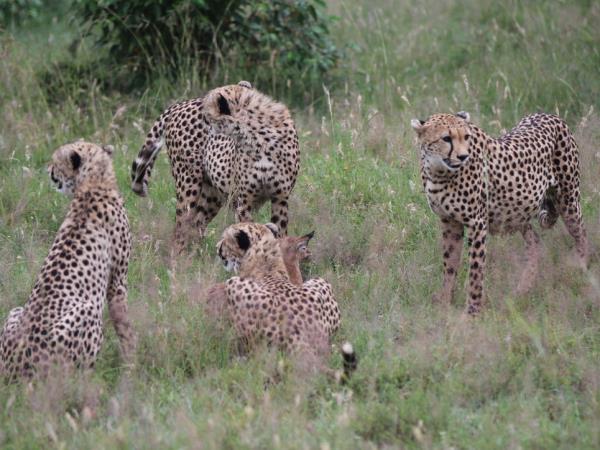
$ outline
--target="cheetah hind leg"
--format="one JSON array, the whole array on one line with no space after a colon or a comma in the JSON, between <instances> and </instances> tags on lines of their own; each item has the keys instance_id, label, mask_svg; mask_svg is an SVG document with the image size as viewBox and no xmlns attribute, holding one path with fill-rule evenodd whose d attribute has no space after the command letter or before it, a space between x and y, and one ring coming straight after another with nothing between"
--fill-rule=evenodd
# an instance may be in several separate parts
<instances>
[{"instance_id":1,"label":"cheetah hind leg","mask_svg":"<svg viewBox=\"0 0 600 450\"><path fill-rule=\"evenodd\" d=\"M23 307L18 307L11 309L2 329L0 332L0 341L14 335L18 330L20 326L20 322L21 316L24 310Z\"/></svg>"},{"instance_id":2,"label":"cheetah hind leg","mask_svg":"<svg viewBox=\"0 0 600 450\"><path fill-rule=\"evenodd\" d=\"M535 282L538 271L540 252L540 239L538 235L530 224L528 224L520 231L526 243L526 263L517 288L517 295L524 295L531 290Z\"/></svg>"},{"instance_id":3,"label":"cheetah hind leg","mask_svg":"<svg viewBox=\"0 0 600 450\"><path fill-rule=\"evenodd\" d=\"M585 270L588 266L589 250L586 232L583 222L580 200L580 183L579 157L575 141L571 133L567 131L563 136L563 140L567 143L566 148L562 151L561 156L555 154L554 163L554 170L558 180L557 204L559 213L569 233L575 241L576 260L578 265Z\"/></svg>"}]
</instances>

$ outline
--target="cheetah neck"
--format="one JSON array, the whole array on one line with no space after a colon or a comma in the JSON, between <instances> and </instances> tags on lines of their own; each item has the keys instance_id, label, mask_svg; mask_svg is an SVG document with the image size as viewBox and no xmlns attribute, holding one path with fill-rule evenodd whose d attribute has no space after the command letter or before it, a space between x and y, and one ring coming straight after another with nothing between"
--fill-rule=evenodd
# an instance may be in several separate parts
<instances>
[{"instance_id":1,"label":"cheetah neck","mask_svg":"<svg viewBox=\"0 0 600 450\"><path fill-rule=\"evenodd\" d=\"M259 247L245 256L241 262L240 271L240 276L245 277L250 277L258 279L264 278L267 276L275 276L279 278L283 278L289 281L290 279L278 244L274 243L266 248Z\"/></svg>"},{"instance_id":2,"label":"cheetah neck","mask_svg":"<svg viewBox=\"0 0 600 450\"><path fill-rule=\"evenodd\" d=\"M75 193L93 190L117 190L117 182L113 167L110 161L91 161L90 164L84 166L75 180Z\"/></svg>"}]
</instances>

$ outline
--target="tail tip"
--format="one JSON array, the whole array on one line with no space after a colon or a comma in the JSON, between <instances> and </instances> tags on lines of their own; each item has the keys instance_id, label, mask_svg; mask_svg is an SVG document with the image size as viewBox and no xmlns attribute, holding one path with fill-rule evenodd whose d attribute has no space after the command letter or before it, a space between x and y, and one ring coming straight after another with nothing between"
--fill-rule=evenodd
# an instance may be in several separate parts
<instances>
[{"instance_id":1,"label":"tail tip","mask_svg":"<svg viewBox=\"0 0 600 450\"><path fill-rule=\"evenodd\" d=\"M352 344L349 342L345 342L342 346L342 352L344 356L349 356L354 355L354 350Z\"/></svg>"},{"instance_id":2,"label":"tail tip","mask_svg":"<svg viewBox=\"0 0 600 450\"><path fill-rule=\"evenodd\" d=\"M349 380L353 372L356 370L358 363L354 349L350 342L345 341L341 348L341 352L343 360L343 371L341 375L340 381L344 384Z\"/></svg>"}]
</instances>

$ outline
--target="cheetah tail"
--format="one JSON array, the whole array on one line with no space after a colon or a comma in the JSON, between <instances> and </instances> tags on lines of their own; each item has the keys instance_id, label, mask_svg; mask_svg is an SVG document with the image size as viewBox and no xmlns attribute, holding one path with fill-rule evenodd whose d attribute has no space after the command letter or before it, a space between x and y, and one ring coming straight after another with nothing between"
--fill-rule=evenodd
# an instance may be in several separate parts
<instances>
[{"instance_id":1,"label":"cheetah tail","mask_svg":"<svg viewBox=\"0 0 600 450\"><path fill-rule=\"evenodd\" d=\"M151 130L147 135L146 140L132 166L132 170L131 174L132 180L131 188L137 194L143 197L147 196L148 183L154 163L160 150L164 143L164 126L169 110L165 111L154 124Z\"/></svg>"},{"instance_id":2,"label":"cheetah tail","mask_svg":"<svg viewBox=\"0 0 600 450\"><path fill-rule=\"evenodd\" d=\"M556 222L558 218L558 214L556 206L557 201L556 194L556 187L550 187L546 192L543 200L541 206L540 210L538 214L538 220L541 228L546 229L551 228Z\"/></svg>"},{"instance_id":3,"label":"cheetah tail","mask_svg":"<svg viewBox=\"0 0 600 450\"><path fill-rule=\"evenodd\" d=\"M350 378L352 374L356 369L358 364L358 359L351 343L346 341L341 348L341 352L343 360L343 373L340 380L342 384L346 383Z\"/></svg>"}]
</instances>

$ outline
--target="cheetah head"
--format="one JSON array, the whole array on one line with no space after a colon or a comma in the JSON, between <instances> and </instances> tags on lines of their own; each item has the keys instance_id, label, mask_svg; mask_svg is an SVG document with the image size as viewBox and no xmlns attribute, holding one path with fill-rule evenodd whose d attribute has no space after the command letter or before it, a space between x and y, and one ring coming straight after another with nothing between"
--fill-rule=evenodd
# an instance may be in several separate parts
<instances>
[{"instance_id":1,"label":"cheetah head","mask_svg":"<svg viewBox=\"0 0 600 450\"><path fill-rule=\"evenodd\" d=\"M470 116L465 112L460 112L455 115L449 114L434 114L425 121L415 119L411 120L411 126L415 130L422 154L428 167L440 172L456 172L469 161L469 140L471 133L469 124Z\"/></svg>"},{"instance_id":2,"label":"cheetah head","mask_svg":"<svg viewBox=\"0 0 600 450\"><path fill-rule=\"evenodd\" d=\"M218 88L211 91L207 94L205 101L205 111L208 119L210 120L213 131L218 134L223 134L231 137L235 139L240 139L244 133L243 124L246 112L245 109L250 101L251 96L256 95L250 83L246 81L241 81L236 85L231 85Z\"/></svg>"},{"instance_id":3,"label":"cheetah head","mask_svg":"<svg viewBox=\"0 0 600 450\"><path fill-rule=\"evenodd\" d=\"M271 223L263 225L255 223L244 222L230 226L223 232L221 240L217 244L217 251L227 271L239 272L242 265L254 255L270 251L277 246L277 239L279 234L279 230L277 226Z\"/></svg>"},{"instance_id":4,"label":"cheetah head","mask_svg":"<svg viewBox=\"0 0 600 450\"><path fill-rule=\"evenodd\" d=\"M52 160L47 169L52 183L58 192L71 196L76 189L76 187L88 178L91 173L95 173L99 176L104 176L114 174L112 170L112 158L113 148L110 146L102 146L82 141L78 141L60 147L52 154Z\"/></svg>"}]
</instances>

